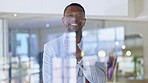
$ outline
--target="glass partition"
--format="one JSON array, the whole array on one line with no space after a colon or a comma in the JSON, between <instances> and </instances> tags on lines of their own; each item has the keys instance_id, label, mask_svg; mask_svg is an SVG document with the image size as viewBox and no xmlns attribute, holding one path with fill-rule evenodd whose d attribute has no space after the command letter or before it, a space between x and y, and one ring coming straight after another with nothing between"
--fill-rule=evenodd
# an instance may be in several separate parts
<instances>
[{"instance_id":1,"label":"glass partition","mask_svg":"<svg viewBox=\"0 0 148 83\"><path fill-rule=\"evenodd\" d=\"M138 34L133 34L135 35L125 35L125 44L126 48L124 49L123 50L123 54L121 58L120 56L120 59L118 59L117 75L117 81L121 81L125 80L123 81L132 80L142 80L144 75L144 72L143 69L144 71L143 64L144 66L143 62L144 64L143 57L143 40L142 36Z\"/></svg>"},{"instance_id":2,"label":"glass partition","mask_svg":"<svg viewBox=\"0 0 148 83\"><path fill-rule=\"evenodd\" d=\"M39 82L39 73L40 70L38 62L40 58L38 56L39 51L38 46L38 37L37 32L33 32L32 30L28 29L9 29L10 36L9 38L10 42L9 46L10 48L9 53L10 51L9 67L10 65L9 76L10 82L15 83L32 83ZM38 79L36 79L37 77Z\"/></svg>"}]
</instances>

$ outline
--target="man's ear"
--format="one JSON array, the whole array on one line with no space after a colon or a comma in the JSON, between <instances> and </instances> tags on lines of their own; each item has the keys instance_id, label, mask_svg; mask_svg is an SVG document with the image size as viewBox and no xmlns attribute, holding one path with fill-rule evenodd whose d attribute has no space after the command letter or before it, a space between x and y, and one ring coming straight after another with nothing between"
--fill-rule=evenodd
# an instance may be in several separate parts
<instances>
[{"instance_id":1,"label":"man's ear","mask_svg":"<svg viewBox=\"0 0 148 83\"><path fill-rule=\"evenodd\" d=\"M64 15L62 18L63 25L66 26L65 19Z\"/></svg>"},{"instance_id":2,"label":"man's ear","mask_svg":"<svg viewBox=\"0 0 148 83\"><path fill-rule=\"evenodd\" d=\"M85 26L86 20L85 18L82 23L82 26Z\"/></svg>"}]
</instances>

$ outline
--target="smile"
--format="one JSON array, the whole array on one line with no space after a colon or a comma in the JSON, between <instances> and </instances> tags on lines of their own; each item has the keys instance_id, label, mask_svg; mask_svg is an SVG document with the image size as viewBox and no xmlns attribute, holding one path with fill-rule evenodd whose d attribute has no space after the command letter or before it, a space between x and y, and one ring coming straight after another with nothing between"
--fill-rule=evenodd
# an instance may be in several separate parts
<instances>
[{"instance_id":1,"label":"smile","mask_svg":"<svg viewBox=\"0 0 148 83\"><path fill-rule=\"evenodd\" d=\"M78 24L69 24L73 26L78 26Z\"/></svg>"}]
</instances>

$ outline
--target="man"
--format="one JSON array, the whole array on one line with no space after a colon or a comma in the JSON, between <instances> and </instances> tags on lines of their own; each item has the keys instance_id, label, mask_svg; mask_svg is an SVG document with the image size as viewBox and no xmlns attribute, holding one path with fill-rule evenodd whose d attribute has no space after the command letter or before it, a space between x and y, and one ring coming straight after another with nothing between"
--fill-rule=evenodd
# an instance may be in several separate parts
<instances>
[{"instance_id":1,"label":"man","mask_svg":"<svg viewBox=\"0 0 148 83\"><path fill-rule=\"evenodd\" d=\"M52 67L52 61L53 57L57 57L61 56L63 58L67 58L68 55L68 57L71 55L76 57L77 64L76 67L77 72L75 73L77 74L76 81L78 83L106 83L106 70L105 66L100 63L97 60L97 56L96 58L91 60L91 59L83 57L81 47L82 31L83 28L85 24L86 19L85 18L85 11L83 7L80 4L76 3L72 3L65 8L62 20L64 25L66 29L66 31L63 36L60 37L49 42L45 44L44 48L43 61L43 82L46 83L51 83L53 78L52 75L52 71L51 73ZM74 38L70 40L73 40L72 43L70 43L71 41L68 40L72 37ZM68 83L67 81L63 81L63 83ZM66 73L63 70L64 74ZM54 43L57 42L58 40L58 43ZM68 48L71 47L73 48ZM74 49L76 50L71 50ZM68 74L68 71L67 72Z\"/></svg>"}]
</instances>

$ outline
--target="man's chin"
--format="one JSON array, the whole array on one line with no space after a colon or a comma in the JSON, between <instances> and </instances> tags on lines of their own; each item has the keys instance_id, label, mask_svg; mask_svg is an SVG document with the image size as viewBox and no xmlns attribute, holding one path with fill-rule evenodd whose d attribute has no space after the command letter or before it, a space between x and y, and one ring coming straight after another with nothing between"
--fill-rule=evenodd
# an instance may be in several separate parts
<instances>
[{"instance_id":1,"label":"man's chin","mask_svg":"<svg viewBox=\"0 0 148 83\"><path fill-rule=\"evenodd\" d=\"M70 27L68 31L71 32L76 32L77 31L77 27L71 27L71 29Z\"/></svg>"}]
</instances>

